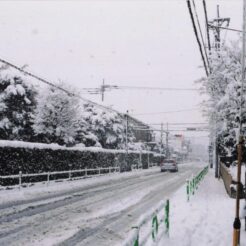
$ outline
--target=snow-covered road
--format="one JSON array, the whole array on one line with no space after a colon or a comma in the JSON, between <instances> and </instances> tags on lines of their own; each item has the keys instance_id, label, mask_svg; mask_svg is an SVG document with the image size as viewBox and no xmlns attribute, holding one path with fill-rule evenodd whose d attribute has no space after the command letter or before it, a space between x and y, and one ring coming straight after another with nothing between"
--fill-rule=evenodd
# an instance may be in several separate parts
<instances>
[{"instance_id":1,"label":"snow-covered road","mask_svg":"<svg viewBox=\"0 0 246 246\"><path fill-rule=\"evenodd\" d=\"M145 213L162 199L166 199L185 183L187 178L201 170L201 166L193 164L180 165L180 169L178 173L160 173L158 167L150 170L132 172L127 174L116 174L105 177L100 177L87 180L81 180L62 183L58 183L48 186L43 185L27 188L22 190L0 191L0 245L110 245L120 245L129 232L131 228L141 215Z\"/></svg>"}]
</instances>

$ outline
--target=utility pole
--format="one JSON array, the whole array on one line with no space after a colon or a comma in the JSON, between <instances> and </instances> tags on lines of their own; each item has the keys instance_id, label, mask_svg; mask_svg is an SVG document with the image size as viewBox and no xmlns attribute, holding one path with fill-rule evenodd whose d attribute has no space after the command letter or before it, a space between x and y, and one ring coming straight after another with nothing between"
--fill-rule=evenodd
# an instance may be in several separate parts
<instances>
[{"instance_id":1,"label":"utility pole","mask_svg":"<svg viewBox=\"0 0 246 246\"><path fill-rule=\"evenodd\" d=\"M225 22L226 26L227 27L228 27L230 22L230 18L221 18L220 15L219 9L219 5L217 5L217 18L216 18L211 21L209 21L208 27L214 31L215 47L216 51L219 51L221 46L220 27L222 27L224 24Z\"/></svg>"},{"instance_id":2,"label":"utility pole","mask_svg":"<svg viewBox=\"0 0 246 246\"><path fill-rule=\"evenodd\" d=\"M103 103L104 100L105 86L105 82L103 78L103 82L101 88L101 99Z\"/></svg>"},{"instance_id":3,"label":"utility pole","mask_svg":"<svg viewBox=\"0 0 246 246\"><path fill-rule=\"evenodd\" d=\"M239 216L240 204L240 194L241 174L241 168L243 152L243 148L244 141L242 131L242 111L243 97L245 78L245 42L246 36L245 38L246 26L246 19L245 21L246 15L246 0L244 0L243 5L243 30L242 51L242 58L241 56L242 62L242 79L241 83L240 104L240 111L239 132L239 136L237 148L238 159L237 176L237 185L236 200L236 204L235 219L233 225L233 246L237 246L240 245L240 234L241 224Z\"/></svg>"},{"instance_id":4,"label":"utility pole","mask_svg":"<svg viewBox=\"0 0 246 246\"><path fill-rule=\"evenodd\" d=\"M169 136L168 127L168 122L167 124L166 137L166 158L169 158L169 148L168 143L169 145L168 141L169 143L168 139L169 137L168 134Z\"/></svg>"},{"instance_id":5,"label":"utility pole","mask_svg":"<svg viewBox=\"0 0 246 246\"><path fill-rule=\"evenodd\" d=\"M125 143L126 157L125 159L127 167L128 169L128 130L129 118L128 120L129 116L128 113L129 113L127 109L125 116L126 123L124 124L126 124L125 133Z\"/></svg>"},{"instance_id":6,"label":"utility pole","mask_svg":"<svg viewBox=\"0 0 246 246\"><path fill-rule=\"evenodd\" d=\"M211 52L210 35L209 33L208 18L207 13L206 2L207 1L203 0L203 5L205 17L206 28L207 38L208 44L209 56Z\"/></svg>"},{"instance_id":7,"label":"utility pole","mask_svg":"<svg viewBox=\"0 0 246 246\"><path fill-rule=\"evenodd\" d=\"M215 177L218 178L219 176L219 169L218 164L219 166L218 159L218 135L217 126L218 128L217 123L217 118L215 115L215 141L214 139L215 144L214 148L215 168Z\"/></svg>"},{"instance_id":8,"label":"utility pole","mask_svg":"<svg viewBox=\"0 0 246 246\"><path fill-rule=\"evenodd\" d=\"M163 152L163 123L161 123L161 140L160 138L161 142L161 155Z\"/></svg>"},{"instance_id":9,"label":"utility pole","mask_svg":"<svg viewBox=\"0 0 246 246\"><path fill-rule=\"evenodd\" d=\"M220 35L219 20L220 16L219 15L219 5L217 5L217 27L218 27L216 31L217 33L217 38L215 46L217 46L216 49L219 50L220 50Z\"/></svg>"}]
</instances>

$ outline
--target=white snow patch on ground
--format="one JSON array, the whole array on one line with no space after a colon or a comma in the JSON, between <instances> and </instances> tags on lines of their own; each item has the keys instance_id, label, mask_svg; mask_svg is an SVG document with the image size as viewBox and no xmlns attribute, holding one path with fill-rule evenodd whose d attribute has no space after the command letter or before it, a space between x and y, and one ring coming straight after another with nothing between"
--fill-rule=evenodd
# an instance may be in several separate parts
<instances>
[{"instance_id":1,"label":"white snow patch on ground","mask_svg":"<svg viewBox=\"0 0 246 246\"><path fill-rule=\"evenodd\" d=\"M181 246L219 246L232 245L233 225L235 214L235 200L230 198L227 194L222 180L218 180L214 178L214 170L210 170L200 185L194 196L192 196L189 202L187 202L186 187L184 186L175 193L170 199L170 238L164 237L158 245ZM244 206L244 200L241 200L241 239L241 245L246 245L246 233L244 230L243 210Z\"/></svg>"},{"instance_id":2,"label":"white snow patch on ground","mask_svg":"<svg viewBox=\"0 0 246 246\"><path fill-rule=\"evenodd\" d=\"M116 173L107 174L102 176L97 176L86 179L73 180L71 181L65 180L61 182L50 181L49 184L43 183L36 183L32 186L23 188L22 187L20 191L16 186L14 190L0 190L0 205L9 202L18 201L22 201L30 199L40 198L40 197L51 193L55 195L56 194L62 191L67 191L72 190L76 188L80 188L85 187L92 185L99 185L105 182L112 181L120 179L124 179L126 177L136 176L143 175L147 173L155 173L160 167L152 167L154 168L143 170L141 169L130 172L120 173L116 172Z\"/></svg>"}]
</instances>

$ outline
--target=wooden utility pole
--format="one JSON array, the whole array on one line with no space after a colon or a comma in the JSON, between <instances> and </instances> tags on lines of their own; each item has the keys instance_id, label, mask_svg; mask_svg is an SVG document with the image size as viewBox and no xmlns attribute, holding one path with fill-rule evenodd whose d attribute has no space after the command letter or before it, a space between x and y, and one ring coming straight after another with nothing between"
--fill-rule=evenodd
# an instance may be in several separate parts
<instances>
[{"instance_id":1,"label":"wooden utility pole","mask_svg":"<svg viewBox=\"0 0 246 246\"><path fill-rule=\"evenodd\" d=\"M168 122L167 124L166 137L166 158L169 158L169 138L168 140L169 136L168 127Z\"/></svg>"},{"instance_id":2,"label":"wooden utility pole","mask_svg":"<svg viewBox=\"0 0 246 246\"><path fill-rule=\"evenodd\" d=\"M228 27L230 22L230 18L221 18L220 15L219 9L219 5L217 5L217 18L214 19L208 23L208 27L214 31L215 47L216 51L219 51L221 46L221 40L220 33L221 35L220 30L223 25L226 24L226 27Z\"/></svg>"},{"instance_id":3,"label":"wooden utility pole","mask_svg":"<svg viewBox=\"0 0 246 246\"><path fill-rule=\"evenodd\" d=\"M161 140L160 138L161 142L161 153L163 153L163 123L161 123Z\"/></svg>"},{"instance_id":4,"label":"wooden utility pole","mask_svg":"<svg viewBox=\"0 0 246 246\"><path fill-rule=\"evenodd\" d=\"M206 2L207 1L203 0L203 5L205 17L206 29L207 36L208 46L209 54L211 53L211 49L210 38L209 30L208 21L207 10L206 6Z\"/></svg>"},{"instance_id":5,"label":"wooden utility pole","mask_svg":"<svg viewBox=\"0 0 246 246\"><path fill-rule=\"evenodd\" d=\"M126 112L125 118L126 116L126 128L125 143L125 148L128 153L128 126L129 122L128 115L128 109Z\"/></svg>"},{"instance_id":6,"label":"wooden utility pole","mask_svg":"<svg viewBox=\"0 0 246 246\"><path fill-rule=\"evenodd\" d=\"M216 44L215 45L217 50L220 50L220 27L219 29L220 24L219 17L220 19L219 10L219 5L217 5L217 28L216 33L217 31L217 37Z\"/></svg>"},{"instance_id":7,"label":"wooden utility pole","mask_svg":"<svg viewBox=\"0 0 246 246\"><path fill-rule=\"evenodd\" d=\"M103 78L103 82L101 88L101 95L102 103L104 101L104 97L105 87L105 82Z\"/></svg>"},{"instance_id":8,"label":"wooden utility pole","mask_svg":"<svg viewBox=\"0 0 246 246\"><path fill-rule=\"evenodd\" d=\"M218 158L219 160L218 151L218 132L217 117L215 117L215 138L214 142L215 140L214 151L214 156L215 160L214 158L215 164L215 177L218 178L219 176L219 165Z\"/></svg>"},{"instance_id":9,"label":"wooden utility pole","mask_svg":"<svg viewBox=\"0 0 246 246\"><path fill-rule=\"evenodd\" d=\"M243 5L243 30L242 51L242 58L241 56L242 62L242 79L241 83L240 104L240 113L239 132L239 136L237 148L238 159L237 176L237 185L236 200L236 204L235 219L233 225L233 246L237 246L240 245L240 234L241 224L239 216L240 204L240 194L241 174L241 168L242 160L243 152L242 154L244 142L242 131L242 117L243 97L245 78L245 42L246 36L245 38L246 26L246 19L245 21L246 15L246 0L244 0Z\"/></svg>"},{"instance_id":10,"label":"wooden utility pole","mask_svg":"<svg viewBox=\"0 0 246 246\"><path fill-rule=\"evenodd\" d=\"M125 160L126 158L126 164L128 169L128 129L129 119L129 115L128 115L129 113L127 109L125 116L125 121L126 119L125 125L126 123L125 127L126 125L125 132L125 144L126 156Z\"/></svg>"}]
</instances>

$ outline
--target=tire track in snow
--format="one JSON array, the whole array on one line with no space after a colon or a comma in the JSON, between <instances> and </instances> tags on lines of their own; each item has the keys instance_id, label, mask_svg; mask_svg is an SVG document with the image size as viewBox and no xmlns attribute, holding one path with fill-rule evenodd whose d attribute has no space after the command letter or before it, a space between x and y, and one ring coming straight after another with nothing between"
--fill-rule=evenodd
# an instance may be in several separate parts
<instances>
[{"instance_id":1,"label":"tire track in snow","mask_svg":"<svg viewBox=\"0 0 246 246\"><path fill-rule=\"evenodd\" d=\"M12 239L17 238L24 242L26 237L44 232L44 229L52 228L52 224L60 223L59 225L65 222L67 217L63 215L69 212L69 217L74 210L81 209L80 213L74 214L74 217L83 216L83 212L86 215L93 215L93 209L90 211L82 210L88 206L96 209L98 207L112 204L112 199L118 198L120 201L121 197L127 197L132 192L136 192L143 187L150 186L159 182L167 183L167 181L175 177L174 174L169 175L158 172L150 175L137 176L118 180L111 180L101 188L95 189L95 184L88 193L86 200L83 194L76 194L82 196L77 198L79 200L72 203L60 204L56 209L44 210L42 217L38 212L36 216L30 215L30 219L26 221L26 215L23 214L24 217L20 217L19 226L20 230L13 231L13 234L1 235L5 238L0 238L0 245L14 245ZM81 221L84 227L72 236L71 243L81 239L81 234L89 236L90 232L102 236L105 231L105 224L110 225L119 219L116 212L105 216L90 218L90 216L86 219ZM87 224L94 220L98 220L103 221L98 226L96 225L92 228ZM31 220L41 221L35 228L33 228ZM123 214L122 212L118 213L120 217L125 217L124 213L129 210L125 209ZM134 211L134 206L136 211L140 210L133 205L130 211ZM182 168L185 174L190 169ZM97 196L98 196L96 200L90 199ZM100 192L105 195L102 197L100 196ZM134 219L138 212L137 213L133 215ZM86 187L81 190L87 189L89 187ZM117 198L113 197L114 193ZM41 224L43 219L44 225ZM100 227L101 231L96 228ZM75 192L79 192L77 188ZM24 226L28 224L28 228ZM64 242L69 242L69 238L68 241L65 240ZM111 220L111 217L115 219ZM47 235L48 237L53 235ZM72 243L67 245L73 245ZM98 190L96 193L95 190ZM152 198L150 198L151 202Z\"/></svg>"}]
</instances>

